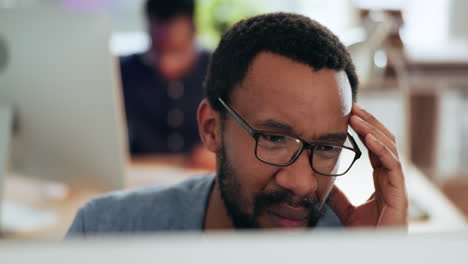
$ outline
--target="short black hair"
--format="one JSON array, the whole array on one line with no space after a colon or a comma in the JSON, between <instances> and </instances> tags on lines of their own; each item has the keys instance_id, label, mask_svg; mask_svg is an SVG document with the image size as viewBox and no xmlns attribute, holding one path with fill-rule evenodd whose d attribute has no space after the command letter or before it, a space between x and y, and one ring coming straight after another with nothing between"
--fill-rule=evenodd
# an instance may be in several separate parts
<instances>
[{"instance_id":1,"label":"short black hair","mask_svg":"<svg viewBox=\"0 0 468 264\"><path fill-rule=\"evenodd\" d=\"M193 19L194 15L194 11L195 5L194 0L147 0L145 7L145 15L148 20L161 23L162 22L166 22L175 17L179 15L186 15Z\"/></svg>"},{"instance_id":2,"label":"short black hair","mask_svg":"<svg viewBox=\"0 0 468 264\"><path fill-rule=\"evenodd\" d=\"M229 97L234 86L242 82L252 62L258 53L265 51L284 56L298 62L308 65L317 71L325 68L345 71L350 83L354 101L357 93L358 79L351 58L345 47L331 31L317 22L301 15L281 12L255 16L238 22L222 35L221 41L213 54L209 65L206 79L204 84L206 95L213 109L224 113L224 109L218 101L218 96L229 104Z\"/></svg>"}]
</instances>

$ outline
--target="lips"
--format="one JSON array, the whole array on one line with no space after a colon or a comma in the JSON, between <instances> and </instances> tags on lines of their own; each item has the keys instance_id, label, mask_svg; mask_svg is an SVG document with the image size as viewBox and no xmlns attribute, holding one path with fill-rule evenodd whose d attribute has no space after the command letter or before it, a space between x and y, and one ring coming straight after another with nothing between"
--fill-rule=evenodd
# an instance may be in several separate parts
<instances>
[{"instance_id":1,"label":"lips","mask_svg":"<svg viewBox=\"0 0 468 264\"><path fill-rule=\"evenodd\" d=\"M307 224L309 211L302 207L292 207L286 204L277 205L273 206L267 211L269 215L271 215L275 223L279 225L279 227L290 227L288 228L297 227L305 227Z\"/></svg>"}]
</instances>

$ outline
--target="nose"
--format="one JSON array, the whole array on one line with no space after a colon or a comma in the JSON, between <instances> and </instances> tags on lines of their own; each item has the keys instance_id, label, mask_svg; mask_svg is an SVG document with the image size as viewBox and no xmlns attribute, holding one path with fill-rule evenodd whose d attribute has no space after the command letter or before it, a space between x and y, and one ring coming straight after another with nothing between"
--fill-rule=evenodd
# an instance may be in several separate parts
<instances>
[{"instance_id":1,"label":"nose","mask_svg":"<svg viewBox=\"0 0 468 264\"><path fill-rule=\"evenodd\" d=\"M318 186L318 182L315 174L311 166L309 157L310 155L310 151L303 151L293 164L282 168L276 175L275 180L278 185L283 188L287 189L293 193L298 196L310 196L317 191Z\"/></svg>"}]
</instances>

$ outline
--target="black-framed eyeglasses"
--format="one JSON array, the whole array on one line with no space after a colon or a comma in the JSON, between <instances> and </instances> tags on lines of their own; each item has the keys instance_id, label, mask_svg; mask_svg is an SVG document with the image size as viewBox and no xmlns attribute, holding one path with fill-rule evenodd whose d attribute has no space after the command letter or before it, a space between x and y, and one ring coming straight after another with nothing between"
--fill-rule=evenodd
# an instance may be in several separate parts
<instances>
[{"instance_id":1,"label":"black-framed eyeglasses","mask_svg":"<svg viewBox=\"0 0 468 264\"><path fill-rule=\"evenodd\" d=\"M354 139L349 133L344 143L351 143L351 148L341 144L326 142L314 142L310 143L295 137L279 133L265 131L255 130L230 107L220 98L217 99L226 109L229 113L256 141L255 151L255 155L257 159L265 163L276 166L288 166L295 162L304 150L310 149L310 164L313 171L319 174L329 176L341 176L347 173L355 162L362 154Z\"/></svg>"}]
</instances>

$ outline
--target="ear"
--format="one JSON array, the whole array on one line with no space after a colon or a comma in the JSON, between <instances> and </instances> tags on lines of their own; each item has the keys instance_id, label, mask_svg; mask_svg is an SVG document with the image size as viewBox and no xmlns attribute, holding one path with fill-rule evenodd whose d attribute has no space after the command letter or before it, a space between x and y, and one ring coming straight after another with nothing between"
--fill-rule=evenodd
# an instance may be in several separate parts
<instances>
[{"instance_id":1,"label":"ear","mask_svg":"<svg viewBox=\"0 0 468 264\"><path fill-rule=\"evenodd\" d=\"M222 143L222 137L221 122L220 113L212 108L207 99L203 99L198 108L197 115L198 127L200 136L204 146L210 151L216 153L221 149Z\"/></svg>"}]
</instances>

